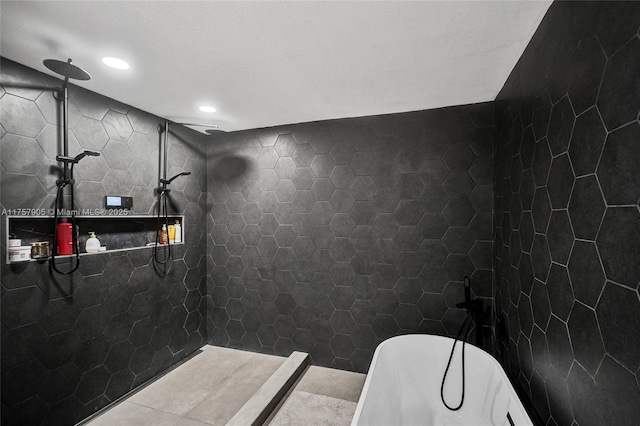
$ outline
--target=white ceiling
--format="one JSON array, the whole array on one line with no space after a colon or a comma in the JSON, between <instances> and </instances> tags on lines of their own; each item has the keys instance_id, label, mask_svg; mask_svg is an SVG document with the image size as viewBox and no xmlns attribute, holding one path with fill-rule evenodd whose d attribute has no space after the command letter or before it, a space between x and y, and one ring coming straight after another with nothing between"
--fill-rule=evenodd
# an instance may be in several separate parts
<instances>
[{"instance_id":1,"label":"white ceiling","mask_svg":"<svg viewBox=\"0 0 640 426\"><path fill-rule=\"evenodd\" d=\"M52 75L42 64L43 59L72 60L93 75L91 80L75 84L173 121L213 123L228 131L326 119L410 111L494 100L552 1L447 1L315 2L121 1L1 1L0 55ZM102 65L101 57L117 56L131 63L129 71L117 71ZM210 115L197 111L200 104L214 105L218 111Z\"/></svg>"}]
</instances>

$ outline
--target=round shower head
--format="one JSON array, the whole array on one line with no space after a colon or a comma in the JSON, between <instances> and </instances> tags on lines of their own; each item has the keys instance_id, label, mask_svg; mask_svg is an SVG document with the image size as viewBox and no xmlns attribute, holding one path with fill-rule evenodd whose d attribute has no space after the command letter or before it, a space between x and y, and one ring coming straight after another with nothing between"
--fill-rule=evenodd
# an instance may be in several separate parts
<instances>
[{"instance_id":1,"label":"round shower head","mask_svg":"<svg viewBox=\"0 0 640 426\"><path fill-rule=\"evenodd\" d=\"M91 80L91 75L87 72L81 68L75 65L71 64L72 60L70 59L66 62L58 60L52 59L47 59L42 62L47 68L54 72L67 78L79 80Z\"/></svg>"},{"instance_id":2,"label":"round shower head","mask_svg":"<svg viewBox=\"0 0 640 426\"><path fill-rule=\"evenodd\" d=\"M214 128L216 129L206 129L205 132L206 134L211 135L219 135L224 134L227 132L225 131L220 129Z\"/></svg>"}]
</instances>

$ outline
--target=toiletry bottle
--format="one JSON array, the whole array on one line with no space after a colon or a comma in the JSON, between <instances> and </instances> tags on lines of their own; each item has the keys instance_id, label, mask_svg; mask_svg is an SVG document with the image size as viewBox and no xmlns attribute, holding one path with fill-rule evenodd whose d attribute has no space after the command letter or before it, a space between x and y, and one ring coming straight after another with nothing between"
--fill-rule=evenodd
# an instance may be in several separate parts
<instances>
[{"instance_id":1,"label":"toiletry bottle","mask_svg":"<svg viewBox=\"0 0 640 426\"><path fill-rule=\"evenodd\" d=\"M72 224L68 222L66 218L63 218L60 223L57 224L56 231L56 241L57 245L56 249L58 255L69 255L73 254L73 228Z\"/></svg>"},{"instance_id":2,"label":"toiletry bottle","mask_svg":"<svg viewBox=\"0 0 640 426\"><path fill-rule=\"evenodd\" d=\"M164 225L163 223L162 228L159 234L159 244L168 244L168 242L167 227L165 223Z\"/></svg>"},{"instance_id":3,"label":"toiletry bottle","mask_svg":"<svg viewBox=\"0 0 640 426\"><path fill-rule=\"evenodd\" d=\"M89 233L90 237L89 237L86 242L85 249L87 253L97 253L100 249L100 242L98 238L96 237L95 232L91 232Z\"/></svg>"},{"instance_id":4,"label":"toiletry bottle","mask_svg":"<svg viewBox=\"0 0 640 426\"><path fill-rule=\"evenodd\" d=\"M182 241L182 232L181 225L178 219L175 222L175 237L174 242L177 243L181 243Z\"/></svg>"},{"instance_id":5,"label":"toiletry bottle","mask_svg":"<svg viewBox=\"0 0 640 426\"><path fill-rule=\"evenodd\" d=\"M171 244L175 243L175 234L176 232L175 225L168 225L168 235L169 243Z\"/></svg>"}]
</instances>

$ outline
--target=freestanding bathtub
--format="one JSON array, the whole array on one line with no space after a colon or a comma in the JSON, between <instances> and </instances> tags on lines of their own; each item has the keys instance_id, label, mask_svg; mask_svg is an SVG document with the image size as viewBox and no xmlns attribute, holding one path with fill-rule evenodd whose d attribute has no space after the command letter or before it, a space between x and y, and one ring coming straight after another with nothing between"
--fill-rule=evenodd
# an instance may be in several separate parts
<instances>
[{"instance_id":1,"label":"freestanding bathtub","mask_svg":"<svg viewBox=\"0 0 640 426\"><path fill-rule=\"evenodd\" d=\"M529 425L533 424L500 364L488 353L468 343L465 350L465 402L458 411L451 411L444 406L440 393L442 381L454 340L448 337L415 334L393 337L380 344L376 350L352 422L352 426L375 425L387 426L414 425L463 425L467 426L496 425ZM457 407L460 401L462 385L461 366L462 342L458 342L444 388L444 396L448 406Z\"/></svg>"}]
</instances>

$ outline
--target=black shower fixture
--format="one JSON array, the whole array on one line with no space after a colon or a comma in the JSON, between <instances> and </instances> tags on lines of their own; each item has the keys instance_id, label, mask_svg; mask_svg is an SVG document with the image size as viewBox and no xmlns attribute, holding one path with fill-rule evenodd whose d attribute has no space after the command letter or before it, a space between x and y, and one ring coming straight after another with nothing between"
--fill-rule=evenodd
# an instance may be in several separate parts
<instances>
[{"instance_id":1,"label":"black shower fixture","mask_svg":"<svg viewBox=\"0 0 640 426\"><path fill-rule=\"evenodd\" d=\"M66 62L58 60L52 59L46 59L42 62L46 67L57 74L64 76L66 80L67 79L85 80L90 80L91 76L88 72L77 66L72 64L71 57Z\"/></svg>"},{"instance_id":2,"label":"black shower fixture","mask_svg":"<svg viewBox=\"0 0 640 426\"><path fill-rule=\"evenodd\" d=\"M156 188L156 192L160 194L164 194L170 192L170 191L171 190L167 189L167 185L171 184L174 180L181 176L186 176L191 175L191 172L182 172L170 178L171 179L160 178L159 181L161 185L160 187Z\"/></svg>"},{"instance_id":3,"label":"black shower fixture","mask_svg":"<svg viewBox=\"0 0 640 426\"><path fill-rule=\"evenodd\" d=\"M62 177L56 181L57 189L54 207L54 221L53 242L50 265L53 271L65 275L71 274L78 269L80 261L77 240L74 199L74 183L73 168L80 160L87 156L97 156L101 155L98 151L85 150L73 157L69 156L68 147L68 85L69 79L82 80L91 80L91 75L81 68L73 64L70 58L65 62L53 59L47 59L42 62L51 71L64 77L64 81L60 90L54 93L54 98L58 101L63 103L62 113L63 123L62 129L63 139L63 154L56 156L56 161L63 163L63 170ZM55 264L57 245L58 210L64 208L64 189L69 185L69 191L72 231L72 242L71 246L76 258L75 266L68 271L60 271Z\"/></svg>"}]
</instances>

